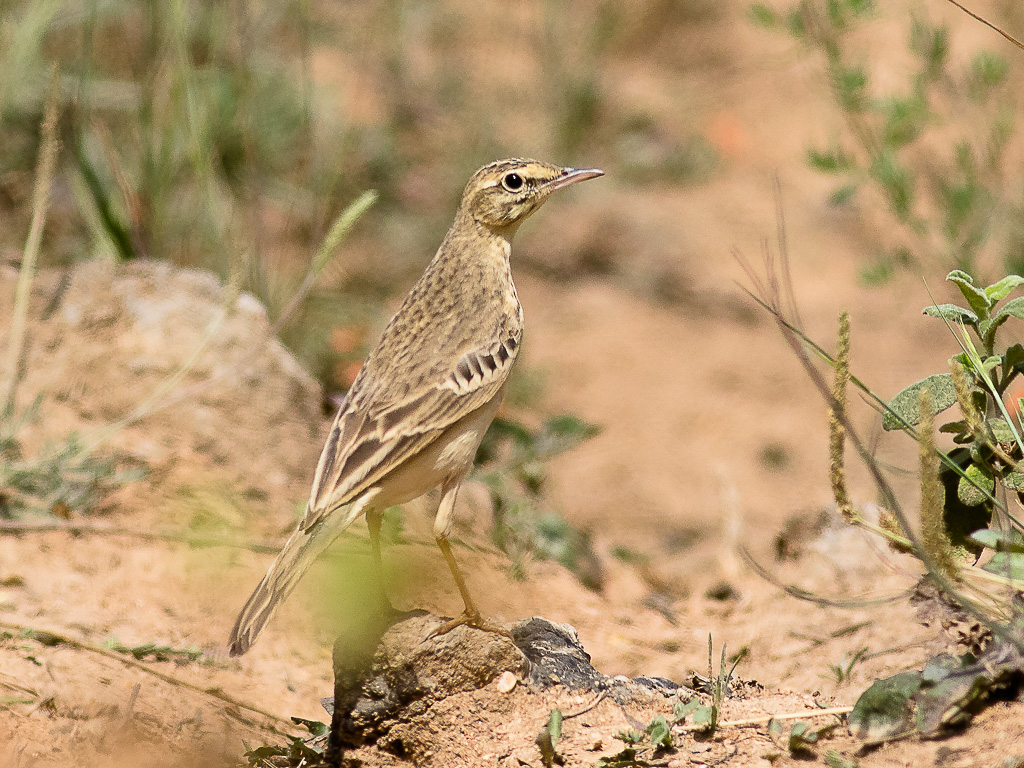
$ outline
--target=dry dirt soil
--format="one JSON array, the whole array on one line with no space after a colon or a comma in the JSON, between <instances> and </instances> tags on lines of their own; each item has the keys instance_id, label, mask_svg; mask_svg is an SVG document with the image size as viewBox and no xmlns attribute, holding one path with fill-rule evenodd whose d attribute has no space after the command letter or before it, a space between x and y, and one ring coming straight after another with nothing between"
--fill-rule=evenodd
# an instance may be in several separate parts
<instances>
[{"instance_id":1,"label":"dry dirt soil","mask_svg":"<svg viewBox=\"0 0 1024 768\"><path fill-rule=\"evenodd\" d=\"M882 287L865 287L858 278L882 217L870 210L829 208L829 183L801 166L805 147L831 131L805 118L828 113L819 74L785 42L752 29L738 9L701 32L715 36L717 52L674 83L645 78L643 70L608 73L622 93L684 108L717 146L724 161L706 184L628 188L610 177L550 203L520 234L518 283L529 329L522 366L545 383L536 413L572 411L603 428L599 436L556 460L551 467L553 503L574 525L589 531L608 575L602 593L588 591L567 570L548 562L530 563L521 581L488 542L486 494L472 488L461 501L458 555L483 612L501 622L536 615L573 625L598 670L610 675L656 675L682 682L707 669L707 642L748 651L736 673L751 684L724 704L724 721L851 705L873 679L919 666L949 641L937 628L920 624L906 598L875 607L836 609L788 597L749 569L736 552L743 544L782 581L839 598L894 596L913 586L920 573L913 561L838 525L819 530L811 524L828 504L826 409L773 327L743 295L733 248L757 260L764 240L775 238L774 181L781 181L795 294L807 332L831 347L839 310L851 311L855 372L883 396L944 367L953 341L919 310L930 300L921 279L904 274ZM22 406L42 392L42 418L23 433L30 452L75 430L149 466L147 478L119 490L82 523L130 529L121 535L53 531L0 535L0 694L0 766L237 765L245 745L281 744L291 716L327 721L319 699L332 694L331 647L339 618L331 606L356 591L367 561L359 530L308 576L248 656L229 660L224 644L234 616L272 557L246 548L200 547L158 538L170 531L280 543L301 509L327 427L317 385L273 339L261 308L246 296L223 318L224 293L212 277L148 263L121 270L90 263L70 275L42 274L36 285ZM560 689L529 696L522 685L503 693L494 683L439 703L421 765L542 765L534 739L555 706L569 713L588 707L591 698ZM842 725L804 762L820 764L829 748L864 766L995 766L1024 753L1024 704L1010 702L989 708L964 732L940 741L907 740L859 754L859 744ZM393 602L452 616L459 598L429 537L428 501L408 506L405 541L385 553ZM724 727L710 741L679 733L676 753L658 757L667 765L762 766L796 761L763 724ZM566 723L561 747L571 765L591 765L624 747L614 734L647 723L666 704L622 707L607 699ZM192 662L94 651L115 639L129 648L149 644L202 651ZM610 274L576 278L574 258L597 243L615 266ZM880 435L876 451L886 460L913 467L913 445ZM0 347L5 345L15 274L0 273ZM965 51L987 32L949 13ZM775 560L775 537L795 517L792 557ZM401 763L369 746L354 755L370 766ZM649 299L651 275L680 288L659 302ZM160 384L198 350L189 373L166 394ZM861 406L854 416L867 435L879 434L877 415ZM25 638L16 627L46 630L82 644ZM862 472L850 471L859 503L876 496ZM953 299L936 270L927 281L938 301ZM613 558L615 546L643 554L644 564ZM834 673L860 652L862 658L844 676ZM911 507L916 496L911 479L902 484Z\"/></svg>"}]
</instances>

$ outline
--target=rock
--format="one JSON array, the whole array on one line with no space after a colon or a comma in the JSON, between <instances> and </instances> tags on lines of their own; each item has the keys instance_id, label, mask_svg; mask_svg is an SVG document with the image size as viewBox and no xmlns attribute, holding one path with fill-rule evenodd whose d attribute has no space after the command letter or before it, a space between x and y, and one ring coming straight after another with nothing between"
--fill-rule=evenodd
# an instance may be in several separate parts
<instances>
[{"instance_id":1,"label":"rock","mask_svg":"<svg viewBox=\"0 0 1024 768\"><path fill-rule=\"evenodd\" d=\"M144 410L138 428L121 429L109 440L109 446L159 469L187 462L190 467L214 469L230 478L252 498L267 499L274 508L294 503L295 488L307 485L326 431L319 386L272 333L265 310L254 297L242 293L231 303L226 289L212 272L177 267L165 261L136 261L124 265L92 260L64 270L41 270L34 283L29 307L31 331L18 403L22 409L37 395L43 396L40 420L26 434L34 448L49 440L63 440L71 430L88 434ZM0 269L0 347L5 346L16 272Z\"/></svg>"},{"instance_id":2,"label":"rock","mask_svg":"<svg viewBox=\"0 0 1024 768\"><path fill-rule=\"evenodd\" d=\"M507 694L509 676L525 682L533 694L559 685L575 691L602 692L619 704L673 694L681 686L663 678L611 678L595 670L573 627L534 617L506 626L512 638L462 625L439 637L429 636L445 619L421 614L389 624L383 620L374 628L363 627L349 636L340 637L335 647L335 697L322 702L333 717L327 762L339 763L344 751L369 743L401 756L409 752L417 723L428 723L431 709L451 696L484 688L497 679L504 680Z\"/></svg>"}]
</instances>

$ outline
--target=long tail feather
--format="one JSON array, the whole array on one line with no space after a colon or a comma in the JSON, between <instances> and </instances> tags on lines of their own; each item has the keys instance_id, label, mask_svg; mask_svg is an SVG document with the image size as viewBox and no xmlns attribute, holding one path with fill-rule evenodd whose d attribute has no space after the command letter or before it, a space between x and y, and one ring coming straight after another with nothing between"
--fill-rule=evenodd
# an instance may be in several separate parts
<instances>
[{"instance_id":1,"label":"long tail feather","mask_svg":"<svg viewBox=\"0 0 1024 768\"><path fill-rule=\"evenodd\" d=\"M242 609L231 632L228 643L230 656L238 656L245 653L253 644L278 607L290 594L300 579L319 556L353 521L362 510L363 505L357 502L333 511L304 531L301 525L293 533L271 566Z\"/></svg>"}]
</instances>

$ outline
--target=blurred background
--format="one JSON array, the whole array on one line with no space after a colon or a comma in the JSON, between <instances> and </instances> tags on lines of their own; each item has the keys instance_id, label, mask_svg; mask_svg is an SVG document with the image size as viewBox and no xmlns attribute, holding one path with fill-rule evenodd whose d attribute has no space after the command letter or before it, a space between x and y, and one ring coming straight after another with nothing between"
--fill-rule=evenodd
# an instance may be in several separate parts
<instances>
[{"instance_id":1,"label":"blurred background","mask_svg":"<svg viewBox=\"0 0 1024 768\"><path fill-rule=\"evenodd\" d=\"M776 532L793 516L815 515L829 503L826 410L768 317L743 292L750 284L735 256L760 265L763 253L785 251L802 325L822 346L833 349L839 310L852 313L854 373L884 398L945 366L955 346L940 322L920 316L923 305L955 298L943 277L961 267L986 284L1024 269L1024 163L1020 79L1024 53L944 0L772 0L762 3L697 0L538 0L514 3L446 2L132 2L117 0L8 0L0 6L0 264L18 267L29 227L44 101L55 76L61 145L40 257L42 270L154 260L207 270L265 305L266 321L323 389L326 414L446 231L467 179L479 165L502 156L522 156L606 170L606 177L553 199L518 235L513 264L528 325L524 352L498 427L485 446L480 501L505 526L495 540L518 567L532 556L558 559L588 584L636 608L653 590L666 617L739 570L731 548L740 541L769 557ZM616 671L674 674L701 655L712 610L682 644L651 646L602 633L595 658ZM238 505L264 504L260 519L202 501L193 484L186 495L192 522L221 514L231 530L285 531L309 487L297 468L281 494L244 494ZM854 415L880 456L898 469L913 465L914 443L881 435L876 412L857 401ZM1014 0L976 0L971 8L1018 38L1024 37L1024 5ZM378 196L335 248L314 259L338 218L371 189ZM616 588L605 572L638 567L644 585ZM294 462L314 462L323 437L315 427ZM863 501L875 497L862 472L852 469L852 485ZM243 448L254 455L272 448L253 435Z\"/></svg>"}]
</instances>

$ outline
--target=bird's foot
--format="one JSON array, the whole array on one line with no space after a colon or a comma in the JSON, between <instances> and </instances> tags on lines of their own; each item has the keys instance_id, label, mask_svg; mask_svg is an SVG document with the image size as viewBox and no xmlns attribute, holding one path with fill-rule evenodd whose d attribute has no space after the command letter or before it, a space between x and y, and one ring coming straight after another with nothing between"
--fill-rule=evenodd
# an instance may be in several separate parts
<instances>
[{"instance_id":1,"label":"bird's foot","mask_svg":"<svg viewBox=\"0 0 1024 768\"><path fill-rule=\"evenodd\" d=\"M466 625L482 631L504 636L512 640L513 636L510 632L482 617L479 613L466 610L458 617L445 622L429 634L427 639L432 639L448 633L459 626Z\"/></svg>"}]
</instances>

